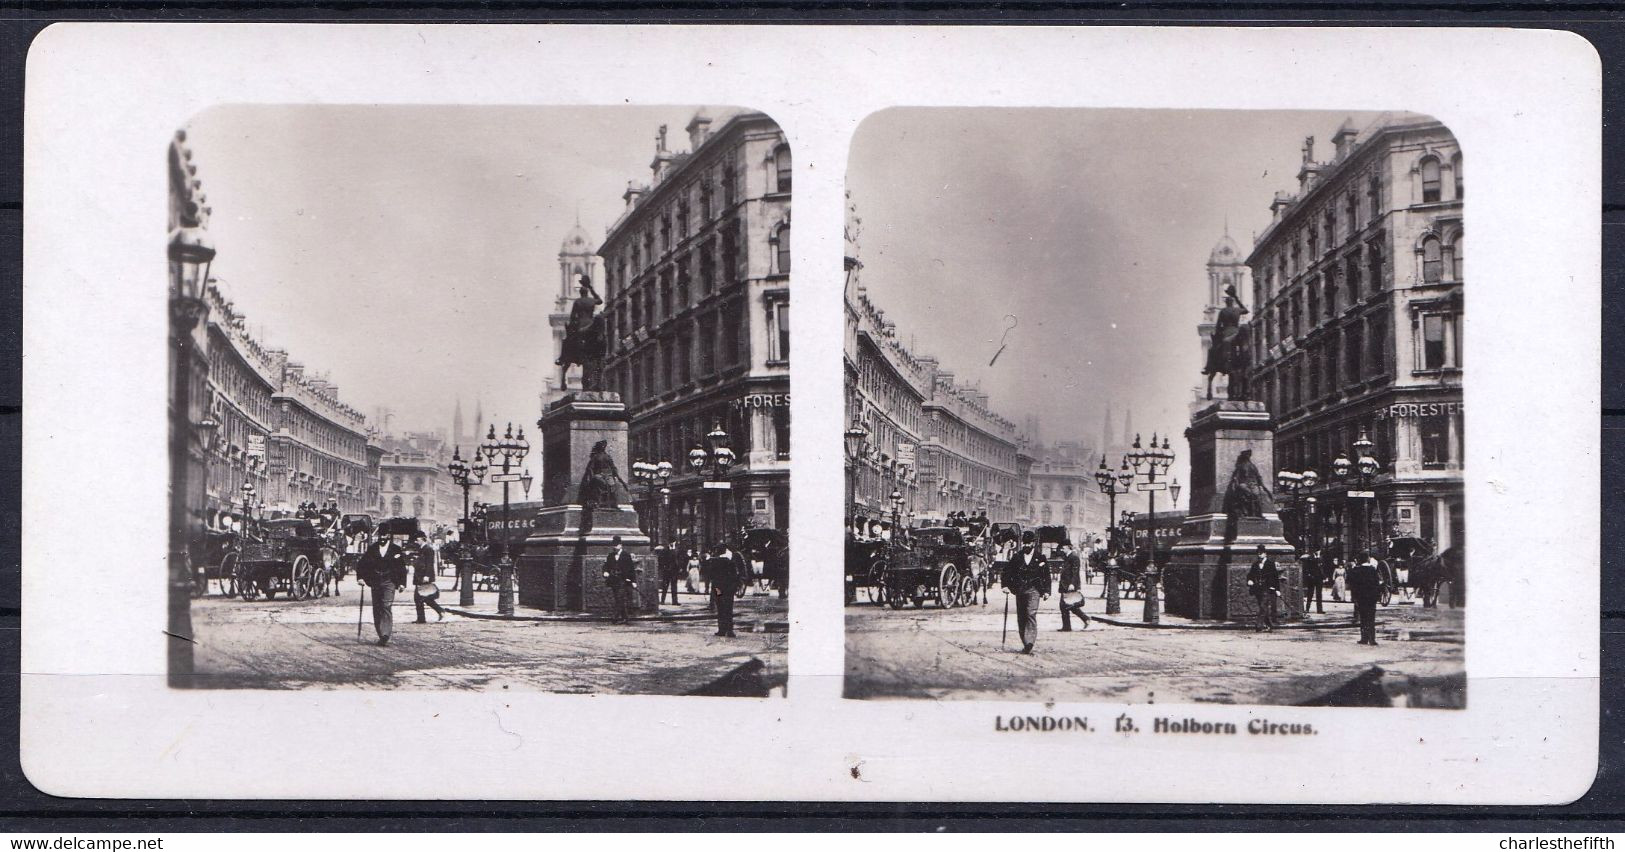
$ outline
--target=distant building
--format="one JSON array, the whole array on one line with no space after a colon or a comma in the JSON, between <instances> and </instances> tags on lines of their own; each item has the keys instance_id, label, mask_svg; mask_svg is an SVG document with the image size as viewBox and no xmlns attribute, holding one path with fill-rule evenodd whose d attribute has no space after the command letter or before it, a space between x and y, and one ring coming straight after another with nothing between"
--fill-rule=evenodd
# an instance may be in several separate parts
<instances>
[{"instance_id":1,"label":"distant building","mask_svg":"<svg viewBox=\"0 0 1625 852\"><path fill-rule=\"evenodd\" d=\"M1065 525L1072 534L1074 542L1079 543L1083 534L1102 535L1109 523L1108 497L1100 492L1094 477L1100 461L1094 450L1078 442L1062 441L1046 447L1031 449L1034 459L1031 469L1031 523L1038 525Z\"/></svg>"},{"instance_id":2,"label":"distant building","mask_svg":"<svg viewBox=\"0 0 1625 852\"><path fill-rule=\"evenodd\" d=\"M1442 549L1463 541L1463 426L1461 325L1464 283L1462 154L1453 134L1437 120L1411 113L1388 113L1360 132L1347 122L1334 134L1332 160L1315 161L1313 138L1305 141L1297 194L1278 193L1270 207L1275 216L1246 259L1254 286L1247 332L1251 366L1247 376L1251 397L1265 402L1276 421L1275 469L1318 470L1318 537L1351 553L1365 531L1363 515L1371 509L1371 538L1394 533L1423 536ZM1375 501L1349 496L1351 482L1331 482L1331 461L1342 452L1357 462L1352 445L1364 433L1382 467L1374 482Z\"/></svg>"},{"instance_id":3,"label":"distant building","mask_svg":"<svg viewBox=\"0 0 1625 852\"><path fill-rule=\"evenodd\" d=\"M337 387L324 377L308 374L304 365L288 360L284 350L270 350L270 354L280 368L280 384L271 396L275 411L275 430L269 438L269 509L279 513L295 511L300 503L311 502L322 505L335 500L342 512L362 511L365 499L364 479L367 467L365 422L362 413L341 401Z\"/></svg>"},{"instance_id":4,"label":"distant building","mask_svg":"<svg viewBox=\"0 0 1625 852\"><path fill-rule=\"evenodd\" d=\"M669 512L660 529L708 542L744 525L788 529L790 473L790 392L791 152L783 132L769 116L751 111L711 112L701 109L687 125L689 152L669 151L665 126L658 131L649 184L629 183L624 210L598 250L604 264L604 308L609 350L604 369L608 387L618 392L631 411L630 461L671 462L670 507L635 487L640 515ZM690 452L718 425L726 432L737 460L727 477L730 490L705 489L686 463Z\"/></svg>"},{"instance_id":5,"label":"distant building","mask_svg":"<svg viewBox=\"0 0 1625 852\"><path fill-rule=\"evenodd\" d=\"M439 528L455 530L462 511L462 491L452 481L447 467L452 453L442 432L412 432L401 437L383 436L378 442L382 450L380 465L381 488L380 495L384 515L388 517L416 517L424 531L430 533ZM525 498L521 493L512 494L514 502Z\"/></svg>"}]
</instances>

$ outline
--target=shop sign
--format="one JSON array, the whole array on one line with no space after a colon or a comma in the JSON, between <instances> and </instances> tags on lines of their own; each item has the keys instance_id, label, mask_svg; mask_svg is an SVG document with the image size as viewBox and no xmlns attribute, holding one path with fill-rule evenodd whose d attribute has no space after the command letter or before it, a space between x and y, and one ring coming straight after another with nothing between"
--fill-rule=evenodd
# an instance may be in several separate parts
<instances>
[{"instance_id":1,"label":"shop sign","mask_svg":"<svg viewBox=\"0 0 1625 852\"><path fill-rule=\"evenodd\" d=\"M916 445L910 442L899 442L897 446L897 455L896 460L898 464L910 466L914 466L916 461L915 455Z\"/></svg>"},{"instance_id":2,"label":"shop sign","mask_svg":"<svg viewBox=\"0 0 1625 852\"><path fill-rule=\"evenodd\" d=\"M746 395L737 402L739 406L746 409L790 407L790 393L759 393Z\"/></svg>"},{"instance_id":3,"label":"shop sign","mask_svg":"<svg viewBox=\"0 0 1625 852\"><path fill-rule=\"evenodd\" d=\"M1398 403L1377 409L1375 413L1377 420L1405 418L1414 418L1458 414L1464 411L1464 403L1460 401L1453 402L1417 403Z\"/></svg>"}]
</instances>

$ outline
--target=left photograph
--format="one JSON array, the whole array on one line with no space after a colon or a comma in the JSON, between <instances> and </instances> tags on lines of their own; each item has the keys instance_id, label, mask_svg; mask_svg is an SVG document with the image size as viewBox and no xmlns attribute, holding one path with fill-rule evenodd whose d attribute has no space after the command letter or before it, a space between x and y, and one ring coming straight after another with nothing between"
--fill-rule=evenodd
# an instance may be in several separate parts
<instances>
[{"instance_id":1,"label":"left photograph","mask_svg":"<svg viewBox=\"0 0 1625 852\"><path fill-rule=\"evenodd\" d=\"M556 693L782 697L787 679L790 454L789 331L791 148L773 118L749 108L223 105L198 114L169 140L169 676L175 688L519 690Z\"/></svg>"}]
</instances>

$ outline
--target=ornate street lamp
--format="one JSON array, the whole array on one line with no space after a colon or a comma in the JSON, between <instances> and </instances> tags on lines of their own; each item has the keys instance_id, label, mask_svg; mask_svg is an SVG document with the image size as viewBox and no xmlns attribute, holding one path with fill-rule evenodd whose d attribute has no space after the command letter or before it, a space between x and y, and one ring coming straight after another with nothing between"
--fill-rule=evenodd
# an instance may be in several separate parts
<instances>
[{"instance_id":1,"label":"ornate street lamp","mask_svg":"<svg viewBox=\"0 0 1625 852\"><path fill-rule=\"evenodd\" d=\"M658 543L661 539L662 526L660 515L660 508L656 506L654 499L656 494L670 494L669 490L664 486L674 471L674 467L671 462L663 460L657 463L638 461L631 464L631 471L634 481L643 485L650 512L654 514L654 523L650 525L654 533L653 539Z\"/></svg>"},{"instance_id":2,"label":"ornate street lamp","mask_svg":"<svg viewBox=\"0 0 1625 852\"><path fill-rule=\"evenodd\" d=\"M1371 501L1375 501L1375 493L1370 488L1370 481L1380 472L1382 465L1372 453L1374 446L1363 429L1352 445L1355 455L1353 462L1341 451L1332 463L1333 478L1347 485L1352 479L1359 487L1345 491L1345 505L1349 505L1356 499L1361 500L1361 521L1358 527L1348 524L1351 533L1359 531L1359 539L1352 550L1354 558L1359 559L1366 549L1373 547L1370 532Z\"/></svg>"},{"instance_id":3,"label":"ornate street lamp","mask_svg":"<svg viewBox=\"0 0 1625 852\"><path fill-rule=\"evenodd\" d=\"M851 425L843 434L846 454L847 499L847 514L852 514L856 501L858 468L869 434L858 416L854 415Z\"/></svg>"},{"instance_id":4,"label":"ornate street lamp","mask_svg":"<svg viewBox=\"0 0 1625 852\"><path fill-rule=\"evenodd\" d=\"M1289 497L1298 528L1299 539L1305 549L1313 549L1309 532L1309 518L1304 509L1306 504L1312 506L1314 501L1314 497L1304 498L1300 496L1302 492L1312 490L1319 482L1319 474L1311 468L1300 472L1285 470L1279 471L1277 475L1277 489Z\"/></svg>"},{"instance_id":5,"label":"ornate street lamp","mask_svg":"<svg viewBox=\"0 0 1625 852\"><path fill-rule=\"evenodd\" d=\"M469 500L471 488L483 482L487 469L478 446L474 450L472 463L464 461L460 455L460 447L456 447L448 467L452 480L463 491L463 519L460 537L461 552L458 559L459 606L471 607L475 604L472 580L474 551L470 541L470 509Z\"/></svg>"},{"instance_id":6,"label":"ornate street lamp","mask_svg":"<svg viewBox=\"0 0 1625 852\"><path fill-rule=\"evenodd\" d=\"M197 438L191 410L196 327L207 316L207 306L203 298L216 250L202 226L185 226L171 231L168 244L170 328L174 361L170 437L170 536L168 560L168 665L171 685L185 685L193 671L193 648L190 606L193 582L189 551L191 542L188 499L191 492L192 442Z\"/></svg>"},{"instance_id":7,"label":"ornate street lamp","mask_svg":"<svg viewBox=\"0 0 1625 852\"><path fill-rule=\"evenodd\" d=\"M894 489L889 496L892 507L893 529L894 540L898 540L900 537L898 533L899 529L900 517L901 509L905 502L905 498L900 490Z\"/></svg>"},{"instance_id":8,"label":"ornate street lamp","mask_svg":"<svg viewBox=\"0 0 1625 852\"><path fill-rule=\"evenodd\" d=\"M500 439L496 434L493 422L489 428L486 441L480 448L493 470L500 464L501 472L490 477L493 482L501 482L503 487L503 505L501 546L499 564L500 585L498 611L502 615L513 615L514 609L513 562L510 549L510 484L523 478L512 470L522 463L530 448L521 427L516 437L510 422Z\"/></svg>"},{"instance_id":9,"label":"ornate street lamp","mask_svg":"<svg viewBox=\"0 0 1625 852\"><path fill-rule=\"evenodd\" d=\"M1132 474L1128 472L1126 457L1120 474L1115 474L1107 465L1106 458L1104 453L1094 474L1098 489L1109 497L1107 540L1108 559L1104 577L1107 614L1119 614L1121 610L1119 577L1110 560L1118 554L1120 533L1115 523L1117 516L1115 505L1116 496L1127 492L1132 481Z\"/></svg>"},{"instance_id":10,"label":"ornate street lamp","mask_svg":"<svg viewBox=\"0 0 1625 852\"><path fill-rule=\"evenodd\" d=\"M1172 466L1175 456L1166 437L1159 448L1155 432L1148 447L1142 448L1138 433L1126 460L1138 476L1145 480L1137 483L1136 488L1147 493L1148 499L1147 545L1148 550L1147 569L1147 591L1142 619L1146 623L1158 623L1160 619L1160 605L1158 588L1159 570L1156 560L1156 538L1155 495L1157 491L1170 490L1169 483L1159 480L1159 476L1165 475Z\"/></svg>"},{"instance_id":11,"label":"ornate street lamp","mask_svg":"<svg viewBox=\"0 0 1625 852\"><path fill-rule=\"evenodd\" d=\"M731 491L731 484L726 481L727 472L735 460L735 454L729 446L730 438L718 423L705 437L706 445L697 444L689 451L688 458L691 469L702 481L702 488L710 490ZM709 534L711 525L702 518L701 523L702 533ZM707 537L704 546L708 549L711 543ZM722 515L722 508L719 504L718 515Z\"/></svg>"}]
</instances>

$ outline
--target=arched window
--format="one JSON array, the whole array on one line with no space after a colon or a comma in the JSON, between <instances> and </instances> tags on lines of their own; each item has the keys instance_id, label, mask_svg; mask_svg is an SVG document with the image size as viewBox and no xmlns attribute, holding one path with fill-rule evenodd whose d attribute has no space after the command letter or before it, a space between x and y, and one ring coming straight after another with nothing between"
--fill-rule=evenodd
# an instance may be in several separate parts
<instances>
[{"instance_id":1,"label":"arched window","mask_svg":"<svg viewBox=\"0 0 1625 852\"><path fill-rule=\"evenodd\" d=\"M1048 505L1043 507L1042 514L1042 520L1045 525L1050 524L1053 519L1053 507Z\"/></svg>"},{"instance_id":2,"label":"arched window","mask_svg":"<svg viewBox=\"0 0 1625 852\"><path fill-rule=\"evenodd\" d=\"M1050 485L1046 483L1041 488L1041 497L1044 499L1050 499L1052 495L1052 490Z\"/></svg>"},{"instance_id":3,"label":"arched window","mask_svg":"<svg viewBox=\"0 0 1625 852\"><path fill-rule=\"evenodd\" d=\"M1424 283L1438 283L1442 277L1442 255L1441 244L1438 238L1430 235L1422 240L1422 275Z\"/></svg>"},{"instance_id":4,"label":"arched window","mask_svg":"<svg viewBox=\"0 0 1625 852\"><path fill-rule=\"evenodd\" d=\"M420 491L424 490L425 479L421 476L416 476L413 481L413 491Z\"/></svg>"},{"instance_id":5,"label":"arched window","mask_svg":"<svg viewBox=\"0 0 1625 852\"><path fill-rule=\"evenodd\" d=\"M1458 152L1452 159L1452 164L1455 193L1455 198L1458 202L1464 198L1464 187L1462 173L1462 155Z\"/></svg>"},{"instance_id":6,"label":"arched window","mask_svg":"<svg viewBox=\"0 0 1625 852\"><path fill-rule=\"evenodd\" d=\"M403 503L400 496L394 496L390 502L390 511L393 516L400 516L403 508Z\"/></svg>"},{"instance_id":7,"label":"arched window","mask_svg":"<svg viewBox=\"0 0 1625 852\"><path fill-rule=\"evenodd\" d=\"M788 274L791 270L790 236L791 232L791 226L787 223L777 229L772 239L775 246L776 270L779 274Z\"/></svg>"},{"instance_id":8,"label":"arched window","mask_svg":"<svg viewBox=\"0 0 1625 852\"><path fill-rule=\"evenodd\" d=\"M420 496L413 499L412 505L414 517L422 517L424 513L425 503L424 499Z\"/></svg>"},{"instance_id":9,"label":"arched window","mask_svg":"<svg viewBox=\"0 0 1625 852\"><path fill-rule=\"evenodd\" d=\"M1067 500L1073 499L1074 495L1074 489L1072 485L1068 485L1063 487L1063 498Z\"/></svg>"},{"instance_id":10,"label":"arched window","mask_svg":"<svg viewBox=\"0 0 1625 852\"><path fill-rule=\"evenodd\" d=\"M402 489L403 483L403 479L401 475L394 475L391 480L391 489L398 491Z\"/></svg>"},{"instance_id":11,"label":"arched window","mask_svg":"<svg viewBox=\"0 0 1625 852\"><path fill-rule=\"evenodd\" d=\"M1074 518L1074 509L1072 505L1066 505L1064 508L1062 513L1063 523L1070 524Z\"/></svg>"},{"instance_id":12,"label":"arched window","mask_svg":"<svg viewBox=\"0 0 1625 852\"><path fill-rule=\"evenodd\" d=\"M774 153L774 161L777 191L781 193L787 193L791 191L792 181L792 167L791 154L788 145L781 145Z\"/></svg>"},{"instance_id":13,"label":"arched window","mask_svg":"<svg viewBox=\"0 0 1625 852\"><path fill-rule=\"evenodd\" d=\"M1436 157L1428 157L1421 162L1420 170L1422 183L1422 202L1427 203L1437 202L1441 200L1441 188L1440 163Z\"/></svg>"}]
</instances>

